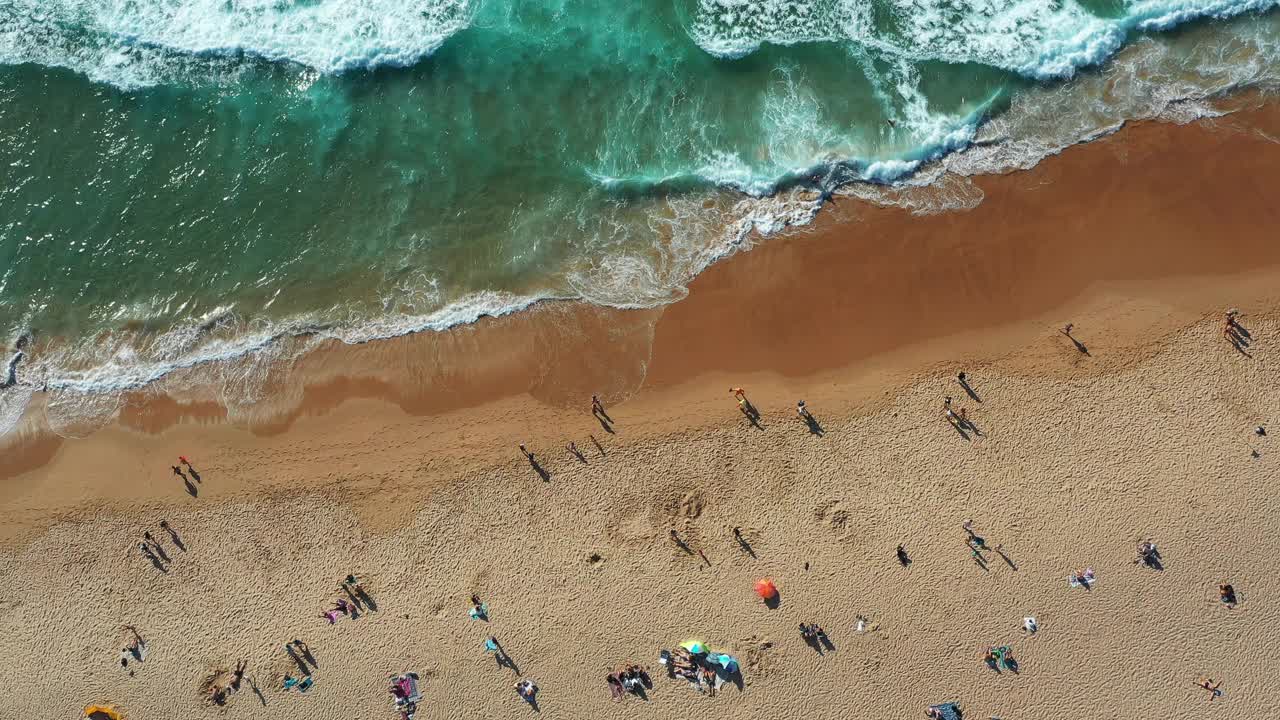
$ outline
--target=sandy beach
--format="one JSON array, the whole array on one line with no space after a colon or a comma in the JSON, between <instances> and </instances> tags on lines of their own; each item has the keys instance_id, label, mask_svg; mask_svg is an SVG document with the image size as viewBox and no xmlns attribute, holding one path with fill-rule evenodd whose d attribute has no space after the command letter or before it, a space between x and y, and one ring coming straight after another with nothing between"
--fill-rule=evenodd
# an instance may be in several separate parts
<instances>
[{"instance_id":1,"label":"sandy beach","mask_svg":"<svg viewBox=\"0 0 1280 720\"><path fill-rule=\"evenodd\" d=\"M560 303L454 330L316 352L282 369L248 419L211 394L198 399L131 394L107 427L11 437L0 459L0 630L10 651L4 718L71 718L89 703L112 703L128 718L395 718L387 678L411 670L423 679L418 718L529 717L536 713L511 688L522 677L538 683L538 715L564 717L919 718L930 703L958 702L966 718L1260 718L1272 716L1280 664L1274 432L1280 398L1274 338L1280 329L1280 247L1272 189L1280 178L1280 111L1271 105L1194 125L1141 124L1049 159L1030 171L970 180L985 198L973 211L922 216L842 198L808 232L763 242L699 275L686 299L662 309L624 312ZM743 685L703 696L657 664L658 653L691 639L738 658ZM348 573L356 573L376 607L331 625L323 617ZM649 697L611 701L606 675L632 662L649 668ZM284 645L298 638L314 653L310 690L282 690L285 675L302 676ZM243 662L245 684L218 707L201 690ZM1223 310L1236 306L1249 344L1236 349L1223 336ZM118 662L130 625L148 641L146 661ZM800 638L799 623L821 624L835 648L819 653ZM762 414L758 428L741 417L728 390L739 385ZM1009 645L1018 671L988 669L984 650ZM1135 563L1137 543L1149 539L1160 550L1162 570ZM771 610L751 590L761 577L777 582L781 603ZM167 555L154 567L136 548L149 531ZM943 416L946 396L973 421L963 432ZM517 668L498 666L482 645L495 636ZM601 394L613 423L607 428L589 412L591 393ZM488 622L467 617L472 593L488 603ZM794 413L803 397L822 432L812 432ZM178 455L189 457L201 479L174 475ZM1194 684L1202 676L1223 682L1218 699ZM1092 587L1070 587L1067 577L1089 567ZM1237 589L1235 608L1219 602L1219 583ZM546 480L518 452L520 442L535 453ZM984 540L975 552L962 523ZM1070 321L1078 346L1058 331ZM972 396L954 380L966 371Z\"/></svg>"}]
</instances>

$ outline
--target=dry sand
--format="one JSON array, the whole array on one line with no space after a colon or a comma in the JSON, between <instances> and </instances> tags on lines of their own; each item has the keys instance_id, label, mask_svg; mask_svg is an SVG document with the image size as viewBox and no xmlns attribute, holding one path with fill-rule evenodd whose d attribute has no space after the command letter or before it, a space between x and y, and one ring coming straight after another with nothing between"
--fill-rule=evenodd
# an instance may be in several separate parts
<instances>
[{"instance_id":1,"label":"dry sand","mask_svg":"<svg viewBox=\"0 0 1280 720\"><path fill-rule=\"evenodd\" d=\"M1280 665L1274 440L1251 430L1277 421L1280 249L1274 241L1277 146L1251 129L1274 134L1280 114L1269 108L1210 126L1140 126L1017 175L979 180L988 200L974 212L925 218L858 208L810 237L772 243L716 267L695 281L690 298L662 312L618 314L561 306L453 332L309 358L310 382L280 419L248 429L219 423L217 406L134 401L117 423L82 440L31 438L3 455L0 624L9 663L0 718L71 718L88 702L114 702L131 718L393 718L387 676L411 669L425 678L421 718L527 717L532 714L481 644L492 633L540 691L544 717L917 718L929 702L958 701L969 718L1260 718L1273 716ZM743 661L745 686L705 698L659 671L656 653L696 638ZM348 571L362 575L379 610L329 626L319 615ZM648 665L656 683L648 701L611 702L604 675L629 661ZM263 701L246 685L223 709L199 696L203 682L245 660ZM283 644L299 637L320 664L306 696L278 689L291 664ZM1239 304L1255 341L1245 356L1221 339L1220 308ZM605 386L618 433L610 436L584 411L585 392ZM136 626L150 644L147 662L118 666L125 624ZM983 435L961 436L941 416L943 395L966 408ZM761 431L741 420L726 389L741 384L764 413ZM161 539L172 561L159 573L135 549L144 530ZM980 662L982 650L1009 643L1021 670L996 674ZM821 656L801 642L799 622L822 624L837 648ZM184 453L202 473L194 498L168 468ZM1135 543L1150 537L1163 552L1163 571L1134 565ZM961 525L968 518L991 547L984 569L971 557ZM770 611L750 591L761 576L779 583L782 606ZM803 395L826 432L811 435L793 412ZM522 440L538 453L551 479L542 481L514 448ZM1068 588L1066 575L1089 566L1098 574L1093 590ZM1229 610L1215 598L1218 582L1233 582L1243 603ZM1053 327L1070 319L1091 354L1080 353ZM472 592L490 603L491 623L467 619ZM426 346L437 369L426 380L408 359ZM1216 702L1192 683L1202 674L1225 683ZM952 378L963 367L983 402L970 400ZM186 544L179 550L157 524L166 517ZM588 456L582 465L561 448L571 438ZM738 548L731 527L741 526L756 556ZM1028 614L1041 623L1034 638L1019 629ZM696 553L688 555L668 538L673 527ZM902 542L913 561L904 569L893 557Z\"/></svg>"}]
</instances>

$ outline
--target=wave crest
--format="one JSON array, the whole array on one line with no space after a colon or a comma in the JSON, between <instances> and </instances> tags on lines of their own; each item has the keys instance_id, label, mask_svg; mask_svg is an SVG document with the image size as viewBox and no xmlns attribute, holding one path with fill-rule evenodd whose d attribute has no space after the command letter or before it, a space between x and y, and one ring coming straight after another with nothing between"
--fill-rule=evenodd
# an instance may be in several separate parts
<instances>
[{"instance_id":1,"label":"wave crest","mask_svg":"<svg viewBox=\"0 0 1280 720\"><path fill-rule=\"evenodd\" d=\"M246 56L272 62L292 62L326 74L356 69L413 64L435 51L446 39L469 25L473 12L473 0L429 0L412 3L401 0L0 0L0 64L35 64L67 68L95 79L131 89L169 81L193 60L227 61Z\"/></svg>"},{"instance_id":2,"label":"wave crest","mask_svg":"<svg viewBox=\"0 0 1280 720\"><path fill-rule=\"evenodd\" d=\"M764 44L789 45L812 42L850 42L891 55L918 61L985 64L1040 80L1068 78L1081 68L1096 65L1118 52L1132 31L1162 31L1194 20L1206 18L1220 19L1277 8L1279 0L1137 0L1128 4L1120 18L1103 18L1092 14L1073 0L1018 0L997 4L987 0L874 0L739 0L700 0L687 34L708 54L727 59L746 57Z\"/></svg>"}]
</instances>

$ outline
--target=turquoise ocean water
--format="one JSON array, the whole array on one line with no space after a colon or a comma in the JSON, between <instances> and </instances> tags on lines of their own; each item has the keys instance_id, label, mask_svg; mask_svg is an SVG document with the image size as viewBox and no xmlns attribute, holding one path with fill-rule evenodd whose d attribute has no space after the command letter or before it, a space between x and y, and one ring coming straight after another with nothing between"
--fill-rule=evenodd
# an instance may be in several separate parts
<instances>
[{"instance_id":1,"label":"turquoise ocean water","mask_svg":"<svg viewBox=\"0 0 1280 720\"><path fill-rule=\"evenodd\" d=\"M553 297L620 307L652 306L679 298L689 278L734 248L813 218L825 193L842 192L932 213L977 202L963 177L1021 167L1136 118L1190 119L1221 112L1215 102L1235 89L1273 88L1280 63L1278 0L665 0L603 3L579 0L0 0L0 330L18 382L0 395L0 432L15 421L35 389L90 396L141 387L179 368L251 354L298 333L353 342L451 326Z\"/></svg>"}]
</instances>

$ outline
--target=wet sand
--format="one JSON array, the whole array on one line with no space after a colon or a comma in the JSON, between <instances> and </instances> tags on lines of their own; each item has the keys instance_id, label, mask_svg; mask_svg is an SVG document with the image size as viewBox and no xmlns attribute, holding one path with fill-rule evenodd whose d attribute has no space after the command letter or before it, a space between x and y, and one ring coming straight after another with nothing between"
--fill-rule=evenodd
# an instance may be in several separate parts
<instances>
[{"instance_id":1,"label":"wet sand","mask_svg":"<svg viewBox=\"0 0 1280 720\"><path fill-rule=\"evenodd\" d=\"M802 236L770 241L704 272L683 302L655 311L615 312L562 303L452 331L313 353L273 379L275 401L250 425L228 424L215 395L194 403L127 397L118 422L80 439L22 437L0 457L0 510L4 510L0 629L17 647L13 706L21 717L65 717L90 701L115 701L133 717L392 717L385 676L407 669L425 674L426 717L518 717L530 712L479 645L492 632L543 690L543 714L684 717L694 708L733 716L920 717L925 703L958 699L971 717L1265 717L1280 658L1274 651L1277 537L1271 451L1250 429L1274 420L1279 393L1272 345L1280 302L1280 243L1275 242L1280 113L1271 107L1193 126L1141 124L1016 174L974 180L986 198L974 211L921 217L845 199ZM744 661L746 688L705 699L657 671L656 651L695 637ZM317 614L347 571L363 574L380 610L330 628ZM200 703L199 682L244 656L268 704L243 690L225 711ZM648 664L657 684L647 709L611 704L603 675L625 660ZM288 661L281 644L301 636L322 656L314 690L306 697L277 690ZM136 552L137 539L164 516L187 538L162 574ZM120 625L135 624L151 642L151 656L131 677L117 665ZM1255 341L1245 356L1220 337L1221 309L1239 306ZM823 624L839 650L822 658L802 644L795 627L803 620ZM994 674L977 657L989 645L1012 644L1023 672ZM968 518L1009 556L971 557L959 524ZM945 394L967 409L984 435L957 433L940 414ZM1133 565L1134 543L1151 537L1168 559L1164 572ZM782 587L783 606L769 612L750 593L751 582L767 574ZM763 413L760 430L743 421L727 390L742 385ZM466 597L478 591L494 608L491 628L466 619ZM201 471L194 498L169 467L185 453ZM587 412L592 391L604 395L617 433L610 433ZM1201 673L1225 680L1226 696L1211 704L1193 682ZM1099 573L1094 591L1067 588L1065 575L1087 565ZM826 432L819 438L795 418L794 402L803 396ZM1224 579L1241 590L1246 602L1229 612L1214 597ZM551 477L541 480L515 448L525 441ZM971 375L980 404L950 379L962 368ZM1019 631L1023 615L1036 615L1044 629L1032 639ZM757 557L741 552L729 531L742 526ZM1088 355L1055 330L1068 321ZM904 542L914 561L904 570L892 557ZM708 561L670 542L672 527ZM571 439L589 457L584 465L562 448ZM868 633L854 631L856 615L869 617Z\"/></svg>"}]
</instances>

